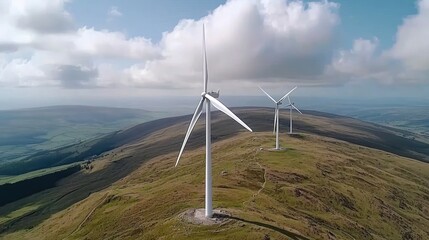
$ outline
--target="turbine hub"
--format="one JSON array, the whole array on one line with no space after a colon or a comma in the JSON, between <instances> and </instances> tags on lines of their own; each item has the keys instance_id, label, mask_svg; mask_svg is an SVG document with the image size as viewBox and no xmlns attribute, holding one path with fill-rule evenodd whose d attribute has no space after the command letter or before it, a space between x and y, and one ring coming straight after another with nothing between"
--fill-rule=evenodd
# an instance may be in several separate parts
<instances>
[{"instance_id":1,"label":"turbine hub","mask_svg":"<svg viewBox=\"0 0 429 240\"><path fill-rule=\"evenodd\" d=\"M203 98L206 94L206 92L202 92L201 95Z\"/></svg>"}]
</instances>

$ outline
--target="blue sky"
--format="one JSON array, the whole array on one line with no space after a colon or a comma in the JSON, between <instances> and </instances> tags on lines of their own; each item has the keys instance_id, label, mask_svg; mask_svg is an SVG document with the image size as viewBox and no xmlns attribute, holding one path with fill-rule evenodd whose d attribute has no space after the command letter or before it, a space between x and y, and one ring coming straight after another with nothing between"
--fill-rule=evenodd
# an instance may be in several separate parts
<instances>
[{"instance_id":1,"label":"blue sky","mask_svg":"<svg viewBox=\"0 0 429 240\"><path fill-rule=\"evenodd\" d=\"M376 0L378 1L364 0L357 1L349 0L342 0L338 1L341 5L340 10L341 22L341 30L343 37L343 46L350 47L353 40L359 38L366 38L379 37L381 48L385 49L393 45L397 29L405 17L417 13L416 3L414 1L406 0L399 0L395 1L387 0Z\"/></svg>"},{"instance_id":2,"label":"blue sky","mask_svg":"<svg viewBox=\"0 0 429 240\"><path fill-rule=\"evenodd\" d=\"M426 26L429 21L429 0L328 1L258 0L204 1L192 0L182 1L164 0L158 1L138 0L126 1L76 0L70 1L60 0L8 1L0 2L0 57L0 97L0 108L31 106L39 99L43 99L39 104L47 105L64 103L91 104L102 100L108 104L116 100L144 96L192 96L201 91L201 24L206 23L211 86L215 89L221 88L224 95L259 95L256 85L260 85L278 95L297 84L301 90L296 95L340 98L390 98L399 95L404 97L426 99L429 91L429 46Z\"/></svg>"},{"instance_id":3,"label":"blue sky","mask_svg":"<svg viewBox=\"0 0 429 240\"><path fill-rule=\"evenodd\" d=\"M100 29L107 28L111 30L122 31L126 32L131 36L145 36L155 41L160 41L163 32L172 30L180 20L189 18L196 19L203 17L218 6L226 2L224 1L214 0L210 1L190 0L183 1L165 0L158 1L144 0L116 1L106 0L108 1L100 0L88 1L76 0L66 7L73 15L77 16L76 21L81 25L86 25L93 26ZM112 6L116 6L123 15L115 20L109 20L106 14Z\"/></svg>"},{"instance_id":4,"label":"blue sky","mask_svg":"<svg viewBox=\"0 0 429 240\"><path fill-rule=\"evenodd\" d=\"M100 29L107 28L111 30L122 31L126 32L131 36L145 36L155 41L160 41L163 32L172 30L181 19L198 19L206 15L220 5L225 3L225 0L213 0L209 1L189 0L184 1L166 0L155 1L145 0L114 1L110 0L96 0L90 1L74 0L67 8L76 17L76 21L81 25L93 26ZM339 13L341 17L341 24L340 28L341 40L341 46L351 48L354 39L359 38L366 38L379 37L382 49L387 48L393 44L397 28L402 22L405 17L417 13L416 2L409 0L399 0L395 1L389 0L361 0L357 1L349 0L336 0L340 5ZM110 21L106 17L106 13L112 6L116 6L123 14L121 17Z\"/></svg>"}]
</instances>

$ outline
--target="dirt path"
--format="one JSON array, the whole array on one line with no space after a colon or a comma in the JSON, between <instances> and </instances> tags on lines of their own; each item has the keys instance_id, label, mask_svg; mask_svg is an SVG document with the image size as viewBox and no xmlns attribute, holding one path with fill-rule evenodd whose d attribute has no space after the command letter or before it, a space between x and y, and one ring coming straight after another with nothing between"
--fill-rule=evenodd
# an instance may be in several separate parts
<instances>
[{"instance_id":1,"label":"dirt path","mask_svg":"<svg viewBox=\"0 0 429 240\"><path fill-rule=\"evenodd\" d=\"M264 172L264 181L261 187L257 192L257 193L253 195L253 198L257 197L260 193L265 187L267 180L267 172L265 168L263 167L262 166L260 163L256 162L256 163Z\"/></svg>"},{"instance_id":2,"label":"dirt path","mask_svg":"<svg viewBox=\"0 0 429 240\"><path fill-rule=\"evenodd\" d=\"M109 195L106 193L104 198L89 212L85 218L79 225L69 236L70 236L79 231L81 228L91 216L95 211L98 207L105 203L105 202L107 199Z\"/></svg>"},{"instance_id":3,"label":"dirt path","mask_svg":"<svg viewBox=\"0 0 429 240\"><path fill-rule=\"evenodd\" d=\"M264 171L264 182L262 184L261 188L255 193L247 200L242 203L244 207L245 206L247 202L248 203L254 200L265 188L265 186L267 182L267 172L266 168L263 167L259 162L255 161L255 162L259 167L261 169ZM254 155L253 158L256 159L256 156L259 151L260 150L257 150Z\"/></svg>"},{"instance_id":4,"label":"dirt path","mask_svg":"<svg viewBox=\"0 0 429 240\"><path fill-rule=\"evenodd\" d=\"M309 239L297 233L291 232L293 231L286 230L280 227L266 223L262 222L254 221L247 220L242 218L231 216L227 216L227 218L239 221L245 223L261 227L272 230L281 234L288 237L288 239L299 240L307 240ZM257 150L254 155L253 157L258 167L264 171L264 181L262 184L261 188L255 193L247 200L242 203L245 208L246 204L252 202L265 188L267 181L267 169L260 164L257 160L256 155L261 150Z\"/></svg>"}]
</instances>

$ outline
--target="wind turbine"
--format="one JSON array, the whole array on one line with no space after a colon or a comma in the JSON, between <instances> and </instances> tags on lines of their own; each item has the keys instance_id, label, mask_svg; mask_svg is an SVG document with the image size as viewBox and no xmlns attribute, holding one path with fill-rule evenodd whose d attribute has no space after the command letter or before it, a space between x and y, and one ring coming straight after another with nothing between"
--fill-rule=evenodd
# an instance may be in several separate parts
<instances>
[{"instance_id":1,"label":"wind turbine","mask_svg":"<svg viewBox=\"0 0 429 240\"><path fill-rule=\"evenodd\" d=\"M274 149L278 150L280 149L279 144L279 107L284 99L289 96L290 93L294 91L297 87L295 87L286 94L281 98L277 101L273 98L264 90L260 87L259 88L276 104L275 108L274 123L273 135L275 132L276 136L276 148Z\"/></svg>"},{"instance_id":2,"label":"wind turbine","mask_svg":"<svg viewBox=\"0 0 429 240\"><path fill-rule=\"evenodd\" d=\"M301 114L303 113L297 108L293 102L291 102L289 96L287 96L287 98L289 103L290 104L286 106L289 107L290 115L290 129L289 134L292 134L293 133L292 126L292 113L293 109L294 109L300 113Z\"/></svg>"},{"instance_id":3,"label":"wind turbine","mask_svg":"<svg viewBox=\"0 0 429 240\"><path fill-rule=\"evenodd\" d=\"M202 94L201 95L201 99L194 113L187 131L186 135L176 162L175 166L177 166L188 139L198 119L202 113L203 104L205 103L206 109L205 108L206 116L206 168L205 191L205 217L210 219L213 215L212 202L212 187L211 154L211 109L210 111L211 104L216 108L224 113L229 116L240 124L247 129L252 132L250 128L233 113L217 99L215 99L219 97L219 92L207 92L208 84L208 77L207 60L205 42L205 29L203 24L203 72L204 76L203 81L204 85Z\"/></svg>"}]
</instances>

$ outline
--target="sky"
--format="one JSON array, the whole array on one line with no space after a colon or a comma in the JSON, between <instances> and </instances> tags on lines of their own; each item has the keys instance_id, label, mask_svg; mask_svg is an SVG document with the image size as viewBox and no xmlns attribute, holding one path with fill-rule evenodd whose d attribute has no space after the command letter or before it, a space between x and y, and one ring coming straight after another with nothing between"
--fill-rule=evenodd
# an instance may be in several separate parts
<instances>
[{"instance_id":1,"label":"sky","mask_svg":"<svg viewBox=\"0 0 429 240\"><path fill-rule=\"evenodd\" d=\"M202 90L202 25L205 23L210 82L208 87L213 90L221 89L221 96L260 96L259 85L275 96L281 96L295 85L299 87L293 94L299 97L312 97L342 99L376 99L409 98L429 101L429 40L429 0L377 0L298 1L290 0L249 0L209 1L189 0L185 1L165 0L154 1L144 0L92 0L1 0L0 5L0 109L7 109L48 105L73 104L127 106L127 102L134 102L152 97L174 100L177 96L199 96Z\"/></svg>"}]
</instances>

